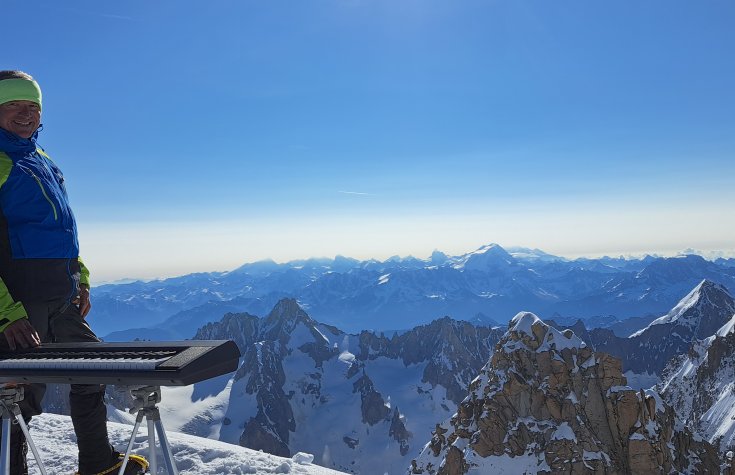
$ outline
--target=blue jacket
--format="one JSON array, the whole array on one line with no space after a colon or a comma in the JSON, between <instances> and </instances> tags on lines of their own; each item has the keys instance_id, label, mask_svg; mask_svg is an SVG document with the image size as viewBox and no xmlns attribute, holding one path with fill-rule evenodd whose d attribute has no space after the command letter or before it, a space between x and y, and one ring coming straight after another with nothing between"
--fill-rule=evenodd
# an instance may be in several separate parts
<instances>
[{"instance_id":1,"label":"blue jacket","mask_svg":"<svg viewBox=\"0 0 735 475\"><path fill-rule=\"evenodd\" d=\"M0 332L3 328L2 317L24 314L20 300L47 301L62 298L73 299L76 295L80 281L88 283L86 271L80 263L76 223L70 207L61 171L36 143L37 133L29 139L24 139L0 128Z\"/></svg>"}]
</instances>

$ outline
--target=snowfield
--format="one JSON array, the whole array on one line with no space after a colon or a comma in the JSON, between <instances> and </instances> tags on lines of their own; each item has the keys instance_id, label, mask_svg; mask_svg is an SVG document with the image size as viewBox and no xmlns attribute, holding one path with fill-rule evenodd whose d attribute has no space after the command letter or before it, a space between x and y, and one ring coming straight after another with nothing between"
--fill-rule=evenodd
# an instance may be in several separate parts
<instances>
[{"instance_id":1,"label":"snowfield","mask_svg":"<svg viewBox=\"0 0 735 475\"><path fill-rule=\"evenodd\" d=\"M344 473L308 463L312 458L309 454L297 454L291 459L284 458L226 443L167 431L167 435L179 473L183 475L200 475L287 474L310 475L334 475ZM73 474L77 467L76 437L69 417L52 414L45 414L33 418L30 425L32 438L37 447L48 474ZM118 450L124 450L132 433L132 426L124 424L108 422L108 429L111 442ZM134 441L133 452L144 456L148 454L147 425L143 423ZM40 475L40 471L36 465L29 449L29 475ZM158 449L158 473L167 474L159 446Z\"/></svg>"}]
</instances>

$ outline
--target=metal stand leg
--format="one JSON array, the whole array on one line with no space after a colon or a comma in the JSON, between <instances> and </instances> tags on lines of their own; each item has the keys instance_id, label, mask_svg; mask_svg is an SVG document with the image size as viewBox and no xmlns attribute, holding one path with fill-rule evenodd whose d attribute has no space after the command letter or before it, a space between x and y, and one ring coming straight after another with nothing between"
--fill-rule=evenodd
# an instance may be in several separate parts
<instances>
[{"instance_id":1,"label":"metal stand leg","mask_svg":"<svg viewBox=\"0 0 735 475\"><path fill-rule=\"evenodd\" d=\"M154 422L149 416L147 422L148 431L149 453L150 472L153 474L157 474L157 465L155 445L155 437Z\"/></svg>"},{"instance_id":2,"label":"metal stand leg","mask_svg":"<svg viewBox=\"0 0 735 475\"><path fill-rule=\"evenodd\" d=\"M173 455L169 444L167 438L166 434L161 421L158 419L155 423L156 428L161 445L165 463L166 463L167 469L170 474L176 474L178 473L173 459Z\"/></svg>"},{"instance_id":3,"label":"metal stand leg","mask_svg":"<svg viewBox=\"0 0 735 475\"><path fill-rule=\"evenodd\" d=\"M10 457L10 435L11 419L6 416L6 411L3 411L2 420L2 446L0 450L0 474L5 475L9 475Z\"/></svg>"},{"instance_id":4,"label":"metal stand leg","mask_svg":"<svg viewBox=\"0 0 735 475\"><path fill-rule=\"evenodd\" d=\"M23 386L0 386L0 411L2 411L2 438L0 450L0 475L10 475L10 470L11 418L15 418L20 427L33 454L35 460L42 475L46 475L47 473L19 408L18 403L23 400L24 396Z\"/></svg>"},{"instance_id":5,"label":"metal stand leg","mask_svg":"<svg viewBox=\"0 0 735 475\"><path fill-rule=\"evenodd\" d=\"M129 413L137 413L136 421L130 441L127 448L119 474L123 475L125 469L129 458L135 436L143 419L147 419L148 431L150 474L157 475L157 461L155 449L155 436L157 431L168 473L171 475L179 475L173 457L173 455L160 418L160 413L156 405L161 401L161 392L159 386L147 386L140 388L130 390L135 402Z\"/></svg>"},{"instance_id":6,"label":"metal stand leg","mask_svg":"<svg viewBox=\"0 0 735 475\"><path fill-rule=\"evenodd\" d=\"M144 416L144 412L139 412L136 418L136 420L131 437L126 450L124 457L123 462L119 471L119 475L123 475L128 461L135 437L137 433L141 423Z\"/></svg>"}]
</instances>

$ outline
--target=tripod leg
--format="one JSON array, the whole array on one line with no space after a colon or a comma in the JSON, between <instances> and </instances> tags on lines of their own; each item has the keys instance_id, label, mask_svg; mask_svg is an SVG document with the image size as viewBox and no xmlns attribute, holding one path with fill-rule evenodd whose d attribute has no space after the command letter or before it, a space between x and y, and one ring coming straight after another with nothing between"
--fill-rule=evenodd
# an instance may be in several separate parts
<instances>
[{"instance_id":1,"label":"tripod leg","mask_svg":"<svg viewBox=\"0 0 735 475\"><path fill-rule=\"evenodd\" d=\"M131 452L135 437L137 433L141 423L144 416L143 412L139 412L136 418L136 420L131 437L126 450L122 464L118 473L118 475L123 475Z\"/></svg>"},{"instance_id":2,"label":"tripod leg","mask_svg":"<svg viewBox=\"0 0 735 475\"><path fill-rule=\"evenodd\" d=\"M27 443L31 450L35 459L41 475L47 475L46 471L36 447L31 437L27 426L18 406L14 404L12 410L19 425L26 439Z\"/></svg>"},{"instance_id":3,"label":"tripod leg","mask_svg":"<svg viewBox=\"0 0 735 475\"><path fill-rule=\"evenodd\" d=\"M162 448L162 451L169 475L179 475L174 461L172 452L164 429L162 423L160 419L155 421L156 428L159 438L160 444Z\"/></svg>"},{"instance_id":4,"label":"tripod leg","mask_svg":"<svg viewBox=\"0 0 735 475\"><path fill-rule=\"evenodd\" d=\"M154 422L149 416L147 420L148 428L149 454L149 464L151 474L157 474L157 462L155 442L155 437Z\"/></svg>"},{"instance_id":5,"label":"tripod leg","mask_svg":"<svg viewBox=\"0 0 735 475\"><path fill-rule=\"evenodd\" d=\"M3 406L2 425L2 436L0 454L0 475L10 475L10 434L11 420L6 412L8 409Z\"/></svg>"}]
</instances>

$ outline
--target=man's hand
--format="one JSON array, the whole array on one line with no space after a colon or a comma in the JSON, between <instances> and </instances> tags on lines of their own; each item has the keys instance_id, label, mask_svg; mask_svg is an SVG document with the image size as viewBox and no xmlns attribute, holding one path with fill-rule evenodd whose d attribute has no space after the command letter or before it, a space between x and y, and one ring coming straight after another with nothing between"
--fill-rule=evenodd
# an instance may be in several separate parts
<instances>
[{"instance_id":1,"label":"man's hand","mask_svg":"<svg viewBox=\"0 0 735 475\"><path fill-rule=\"evenodd\" d=\"M81 283L79 294L72 302L74 304L79 308L80 313L83 318L87 316L91 308L90 291L90 287Z\"/></svg>"},{"instance_id":2,"label":"man's hand","mask_svg":"<svg viewBox=\"0 0 735 475\"><path fill-rule=\"evenodd\" d=\"M8 345L11 351L15 351L17 347L26 348L40 346L40 339L38 334L34 328L33 328L26 317L16 321L7 326L3 333L7 339Z\"/></svg>"}]
</instances>

